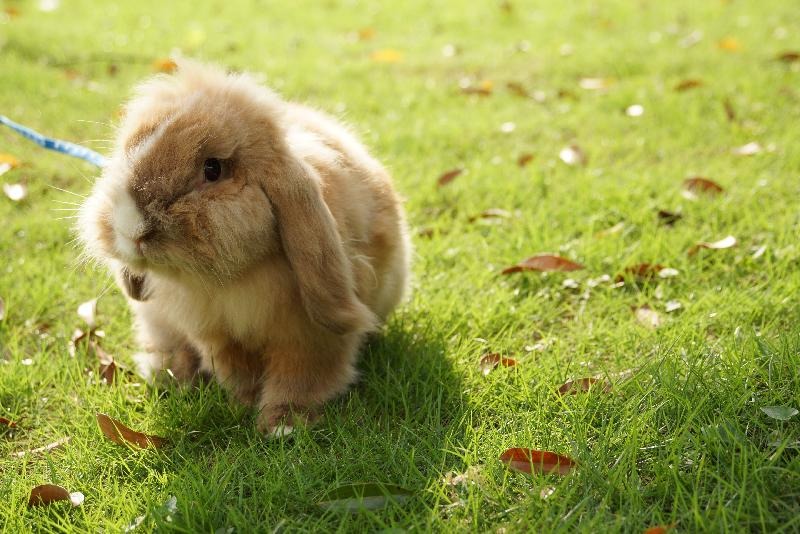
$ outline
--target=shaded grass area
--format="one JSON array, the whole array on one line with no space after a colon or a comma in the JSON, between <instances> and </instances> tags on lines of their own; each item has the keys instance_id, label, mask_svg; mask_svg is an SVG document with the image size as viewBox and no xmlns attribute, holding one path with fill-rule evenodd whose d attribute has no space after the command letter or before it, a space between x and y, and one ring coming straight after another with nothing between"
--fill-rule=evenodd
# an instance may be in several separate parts
<instances>
[{"instance_id":1,"label":"shaded grass area","mask_svg":"<svg viewBox=\"0 0 800 534\"><path fill-rule=\"evenodd\" d=\"M512 2L510 12L494 2L479 6L451 1L382 5L354 2L237 2L177 5L149 2L113 6L66 1L53 13L40 13L34 2L6 2L20 13L0 22L0 113L50 134L107 150L118 108L134 82L152 73L151 62L175 49L234 68L259 72L284 95L324 108L350 122L391 170L404 196L416 237L415 294L362 353L360 383L328 408L319 426L284 442L265 441L254 431L253 414L234 404L213 384L191 391L150 389L129 376L110 389L97 383L91 356L81 351L72 359L66 350L79 303L99 295L103 346L125 363L134 350L125 303L104 272L77 267L67 211L91 186L96 169L38 149L7 131L0 131L0 151L18 156L26 164L0 177L3 182L27 181L31 193L24 203L0 202L0 294L8 309L0 328L0 415L19 421L20 430L0 432L0 525L7 531L118 531L144 515L139 529L174 531L350 531L401 528L408 531L639 531L651 525L676 523L678 531L797 531L800 525L799 423L770 419L759 408L772 405L800 407L799 364L800 155L794 149L800 116L799 67L774 60L783 51L800 49L800 14L789 2L617 2ZM415 492L410 502L384 510L345 514L321 511L313 503L338 483L379 481L404 485ZM496 458L513 445L568 453L580 467L565 479L508 472ZM100 410L139 429L171 437L175 445L163 451L130 451L103 440L93 419ZM563 274L500 276L498 271L535 252L554 251L587 265L585 271ZM49 481L86 494L83 507L25 508L30 487ZM567 379L630 370L633 378L616 382L612 393L559 397L554 390ZM677 268L680 276L614 287L613 279L624 267L643 261ZM683 178L706 175L727 189L724 195L689 201L679 194ZM520 365L482 376L477 361L489 349L516 357ZM685 254L694 243L731 235L740 241L734 249ZM40 446L64 436L73 438L66 448L20 460L7 454ZM631 308L645 304L660 312L665 323L654 331L637 323ZM568 144L578 144L588 156L587 166L566 166L556 156ZM491 97L462 95L458 83L492 81ZM384 65L370 60L371 53L385 48L402 52L403 61ZM435 187L436 176L456 166L467 171L442 190ZM544 100L521 99L506 88L508 81L542 93ZM489 208L506 209L511 218L470 222L469 218ZM585 76L608 80L606 91L586 91L578 85ZM753 157L736 156L731 150L754 140L765 149ZM673 228L658 223L658 208L683 214ZM627 117L622 110L637 102L646 108L642 117ZM689 78L704 84L681 93L673 87ZM534 156L524 169L515 163L523 152ZM452 485L448 474L465 474L466 483ZM177 497L177 513L164 508L169 496ZM736 39L735 51L718 46L726 38ZM670 300L682 303L678 312L665 312ZM372 39L357 38L365 27L375 30Z\"/></svg>"}]
</instances>

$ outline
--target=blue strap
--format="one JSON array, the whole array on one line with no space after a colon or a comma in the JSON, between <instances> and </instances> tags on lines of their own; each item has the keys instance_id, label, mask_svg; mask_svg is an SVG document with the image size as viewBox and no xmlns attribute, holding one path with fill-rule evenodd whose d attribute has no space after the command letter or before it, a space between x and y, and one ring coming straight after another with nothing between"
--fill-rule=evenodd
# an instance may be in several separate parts
<instances>
[{"instance_id":1,"label":"blue strap","mask_svg":"<svg viewBox=\"0 0 800 534\"><path fill-rule=\"evenodd\" d=\"M45 148L82 159L99 167L105 166L106 162L106 158L100 154L88 148L72 143L65 141L47 137L31 129L14 122L0 114L0 124L4 124L30 140Z\"/></svg>"}]
</instances>

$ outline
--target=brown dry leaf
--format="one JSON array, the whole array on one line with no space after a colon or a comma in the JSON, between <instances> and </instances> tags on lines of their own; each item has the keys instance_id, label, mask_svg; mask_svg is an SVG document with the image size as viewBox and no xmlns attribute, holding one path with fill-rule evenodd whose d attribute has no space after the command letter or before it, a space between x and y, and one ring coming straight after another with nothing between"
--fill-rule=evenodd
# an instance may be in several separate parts
<instances>
[{"instance_id":1,"label":"brown dry leaf","mask_svg":"<svg viewBox=\"0 0 800 534\"><path fill-rule=\"evenodd\" d=\"M456 168L451 170L447 171L440 175L437 181L437 186L441 187L448 184L464 172L464 168Z\"/></svg>"},{"instance_id":2,"label":"brown dry leaf","mask_svg":"<svg viewBox=\"0 0 800 534\"><path fill-rule=\"evenodd\" d=\"M786 51L779 54L776 58L778 60L787 63L791 63L800 61L800 52L796 51Z\"/></svg>"},{"instance_id":3,"label":"brown dry leaf","mask_svg":"<svg viewBox=\"0 0 800 534\"><path fill-rule=\"evenodd\" d=\"M506 84L507 89L513 94L519 97L524 98L531 98L531 94L529 92L520 82L511 81Z\"/></svg>"},{"instance_id":4,"label":"brown dry leaf","mask_svg":"<svg viewBox=\"0 0 800 534\"><path fill-rule=\"evenodd\" d=\"M484 375L488 375L493 370L499 366L508 367L516 366L517 362L516 359L503 357L498 353L487 353L481 357L479 364L480 369Z\"/></svg>"},{"instance_id":5,"label":"brown dry leaf","mask_svg":"<svg viewBox=\"0 0 800 534\"><path fill-rule=\"evenodd\" d=\"M476 215L469 217L469 222L473 222L479 219L489 219L510 218L511 214L507 211L499 208L490 208Z\"/></svg>"},{"instance_id":6,"label":"brown dry leaf","mask_svg":"<svg viewBox=\"0 0 800 534\"><path fill-rule=\"evenodd\" d=\"M112 385L114 382L116 374L116 364L113 360L107 364L100 364L99 374L103 383L107 385Z\"/></svg>"},{"instance_id":7,"label":"brown dry leaf","mask_svg":"<svg viewBox=\"0 0 800 534\"><path fill-rule=\"evenodd\" d=\"M24 457L28 455L34 455L42 453L51 451L61 447L66 444L71 440L71 437L67 436L62 438L44 446L40 447L27 451L20 451L10 454L14 457L20 458Z\"/></svg>"},{"instance_id":8,"label":"brown dry leaf","mask_svg":"<svg viewBox=\"0 0 800 534\"><path fill-rule=\"evenodd\" d=\"M643 280L648 279L652 279L659 275L660 272L666 268L660 264L643 263L627 266L615 279L616 282L624 281L627 275Z\"/></svg>"},{"instance_id":9,"label":"brown dry leaf","mask_svg":"<svg viewBox=\"0 0 800 534\"><path fill-rule=\"evenodd\" d=\"M735 237L730 235L716 242L700 242L690 248L688 252L689 255L693 255L701 249L705 249L718 250L731 248L737 245L737 241Z\"/></svg>"},{"instance_id":10,"label":"brown dry leaf","mask_svg":"<svg viewBox=\"0 0 800 534\"><path fill-rule=\"evenodd\" d=\"M173 60L169 58L160 58L152 61L152 69L157 72L170 74L176 71L178 67L177 63Z\"/></svg>"},{"instance_id":11,"label":"brown dry leaf","mask_svg":"<svg viewBox=\"0 0 800 534\"><path fill-rule=\"evenodd\" d=\"M658 210L657 214L658 218L664 225L669 226L673 226L676 222L682 218L682 215L678 213L667 211L669 210Z\"/></svg>"},{"instance_id":12,"label":"brown dry leaf","mask_svg":"<svg viewBox=\"0 0 800 534\"><path fill-rule=\"evenodd\" d=\"M520 167L524 167L528 165L534 158L533 154L527 153L523 153L518 157L517 161L517 165Z\"/></svg>"},{"instance_id":13,"label":"brown dry leaf","mask_svg":"<svg viewBox=\"0 0 800 534\"><path fill-rule=\"evenodd\" d=\"M728 52L737 52L741 50L741 44L737 38L731 36L727 36L720 40L717 44L719 48Z\"/></svg>"},{"instance_id":14,"label":"brown dry leaf","mask_svg":"<svg viewBox=\"0 0 800 534\"><path fill-rule=\"evenodd\" d=\"M544 451L526 448L509 448L500 455L500 460L507 465L510 469L529 474L533 472L548 474L554 473L556 474L565 475L572 471L578 465L575 461L563 455L549 451Z\"/></svg>"},{"instance_id":15,"label":"brown dry leaf","mask_svg":"<svg viewBox=\"0 0 800 534\"><path fill-rule=\"evenodd\" d=\"M719 194L724 192L724 189L717 183L705 177L695 176L696 177L687 178L683 183L684 190L693 194L700 193L705 193L713 195Z\"/></svg>"},{"instance_id":16,"label":"brown dry leaf","mask_svg":"<svg viewBox=\"0 0 800 534\"><path fill-rule=\"evenodd\" d=\"M677 85L673 88L677 91L681 92L696 88L702 87L705 83L701 80L697 79L685 79L676 84Z\"/></svg>"},{"instance_id":17,"label":"brown dry leaf","mask_svg":"<svg viewBox=\"0 0 800 534\"><path fill-rule=\"evenodd\" d=\"M580 147L576 145L570 145L561 149L559 153L559 159L566 164L571 166L580 165L587 165L588 159L586 155Z\"/></svg>"},{"instance_id":18,"label":"brown dry leaf","mask_svg":"<svg viewBox=\"0 0 800 534\"><path fill-rule=\"evenodd\" d=\"M557 391L560 395L574 395L583 392L587 392L592 389L596 384L600 383L603 393L610 393L612 386L608 381L592 377L587 377L568 381L559 387Z\"/></svg>"},{"instance_id":19,"label":"brown dry leaf","mask_svg":"<svg viewBox=\"0 0 800 534\"><path fill-rule=\"evenodd\" d=\"M530 257L513 266L507 268L502 271L502 274L508 274L526 271L535 271L548 272L555 271L568 272L583 269L583 265L557 255L543 254Z\"/></svg>"},{"instance_id":20,"label":"brown dry leaf","mask_svg":"<svg viewBox=\"0 0 800 534\"><path fill-rule=\"evenodd\" d=\"M28 503L29 507L48 504L52 502L70 500L70 494L65 488L51 484L44 484L33 488L30 495Z\"/></svg>"},{"instance_id":21,"label":"brown dry leaf","mask_svg":"<svg viewBox=\"0 0 800 534\"><path fill-rule=\"evenodd\" d=\"M634 312L637 320L643 325L649 328L654 329L660 327L663 322L659 313L648 305L644 305L634 309Z\"/></svg>"},{"instance_id":22,"label":"brown dry leaf","mask_svg":"<svg viewBox=\"0 0 800 534\"><path fill-rule=\"evenodd\" d=\"M403 62L404 56L400 51L393 49L380 49L372 52L370 58L373 62L387 64Z\"/></svg>"},{"instance_id":23,"label":"brown dry leaf","mask_svg":"<svg viewBox=\"0 0 800 534\"><path fill-rule=\"evenodd\" d=\"M99 426L104 435L109 439L114 442L121 445L135 445L143 449L148 447L161 448L168 443L167 439L159 436L149 435L135 431L126 426L119 421L103 413L97 413L96 418Z\"/></svg>"},{"instance_id":24,"label":"brown dry leaf","mask_svg":"<svg viewBox=\"0 0 800 534\"><path fill-rule=\"evenodd\" d=\"M468 81L466 83L462 83L460 86L462 93L467 94L475 94L481 96L489 96L492 94L494 85L492 80L483 80L476 84L473 84Z\"/></svg>"},{"instance_id":25,"label":"brown dry leaf","mask_svg":"<svg viewBox=\"0 0 800 534\"><path fill-rule=\"evenodd\" d=\"M737 147L733 149L733 153L740 156L750 156L758 154L763 151L763 147L757 142L753 141L741 146Z\"/></svg>"},{"instance_id":26,"label":"brown dry leaf","mask_svg":"<svg viewBox=\"0 0 800 534\"><path fill-rule=\"evenodd\" d=\"M15 428L17 427L17 423L4 417L0 417L0 425L2 425L8 428Z\"/></svg>"},{"instance_id":27,"label":"brown dry leaf","mask_svg":"<svg viewBox=\"0 0 800 534\"><path fill-rule=\"evenodd\" d=\"M15 202L19 202L25 199L28 194L28 190L27 186L23 183L3 183L3 190L6 196L11 200Z\"/></svg>"}]
</instances>

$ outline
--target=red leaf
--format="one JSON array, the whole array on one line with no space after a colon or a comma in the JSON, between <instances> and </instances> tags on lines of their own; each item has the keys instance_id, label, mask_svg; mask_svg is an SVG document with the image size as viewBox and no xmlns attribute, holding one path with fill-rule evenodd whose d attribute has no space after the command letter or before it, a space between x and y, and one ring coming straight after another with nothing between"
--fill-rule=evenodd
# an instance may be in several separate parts
<instances>
[{"instance_id":1,"label":"red leaf","mask_svg":"<svg viewBox=\"0 0 800 534\"><path fill-rule=\"evenodd\" d=\"M70 494L65 488L51 484L45 484L33 488L29 497L28 506L30 507L49 504L58 501L70 500Z\"/></svg>"},{"instance_id":2,"label":"red leaf","mask_svg":"<svg viewBox=\"0 0 800 534\"><path fill-rule=\"evenodd\" d=\"M456 168L442 174L437 181L437 186L441 187L451 182L458 176L463 173L464 169L460 168Z\"/></svg>"},{"instance_id":3,"label":"red leaf","mask_svg":"<svg viewBox=\"0 0 800 534\"><path fill-rule=\"evenodd\" d=\"M513 470L525 473L530 473L534 472L547 474L554 473L566 475L576 467L577 463L568 457L549 451L544 451L525 448L510 448L501 454L500 460Z\"/></svg>"},{"instance_id":4,"label":"red leaf","mask_svg":"<svg viewBox=\"0 0 800 534\"><path fill-rule=\"evenodd\" d=\"M574 395L582 392L586 392L593 388L593 386L599 382L602 383L602 392L607 393L611 392L611 384L604 380L590 377L567 381L561 386L557 390L560 395Z\"/></svg>"},{"instance_id":5,"label":"red leaf","mask_svg":"<svg viewBox=\"0 0 800 534\"><path fill-rule=\"evenodd\" d=\"M539 271L543 272L560 271L565 272L579 270L584 268L584 266L562 257L555 255L542 254L530 257L513 266L507 268L502 271L502 274L508 274L526 271Z\"/></svg>"},{"instance_id":6,"label":"red leaf","mask_svg":"<svg viewBox=\"0 0 800 534\"><path fill-rule=\"evenodd\" d=\"M517 365L516 359L503 357L498 353L488 353L482 357L479 363L480 368L483 374L486 375L499 366L509 367Z\"/></svg>"},{"instance_id":7,"label":"red leaf","mask_svg":"<svg viewBox=\"0 0 800 534\"><path fill-rule=\"evenodd\" d=\"M105 436L112 441L121 445L132 444L142 448L147 448L151 446L155 448L160 448L167 444L167 439L161 437L145 434L132 430L117 420L101 413L97 413L96 416L99 427Z\"/></svg>"},{"instance_id":8,"label":"red leaf","mask_svg":"<svg viewBox=\"0 0 800 534\"><path fill-rule=\"evenodd\" d=\"M692 193L706 193L714 195L719 194L724 192L724 190L718 183L706 178L697 176L686 179L683 183L684 189Z\"/></svg>"}]
</instances>

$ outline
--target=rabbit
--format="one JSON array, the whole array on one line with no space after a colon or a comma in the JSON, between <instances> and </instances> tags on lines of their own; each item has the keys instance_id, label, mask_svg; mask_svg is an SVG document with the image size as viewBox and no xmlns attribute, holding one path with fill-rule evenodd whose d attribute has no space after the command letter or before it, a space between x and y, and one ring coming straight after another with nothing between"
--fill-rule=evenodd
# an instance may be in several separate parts
<instances>
[{"instance_id":1,"label":"rabbit","mask_svg":"<svg viewBox=\"0 0 800 534\"><path fill-rule=\"evenodd\" d=\"M141 352L134 357L146 379L167 368L180 381L190 383L201 375L212 376L239 401L257 409L256 427L273 437L290 433L294 425L312 422L323 404L346 390L355 381L357 353L366 336L376 331L406 295L409 282L411 245L402 203L386 170L344 126L322 112L284 100L246 74L229 74L215 66L184 60L173 74L159 74L139 85L124 111L112 155L79 212L78 232L87 257L109 266L130 305Z\"/></svg>"}]
</instances>

